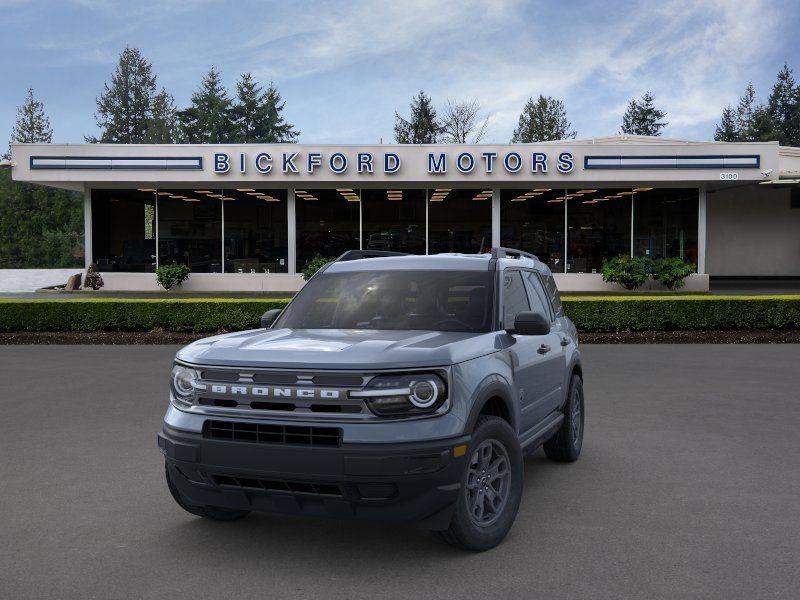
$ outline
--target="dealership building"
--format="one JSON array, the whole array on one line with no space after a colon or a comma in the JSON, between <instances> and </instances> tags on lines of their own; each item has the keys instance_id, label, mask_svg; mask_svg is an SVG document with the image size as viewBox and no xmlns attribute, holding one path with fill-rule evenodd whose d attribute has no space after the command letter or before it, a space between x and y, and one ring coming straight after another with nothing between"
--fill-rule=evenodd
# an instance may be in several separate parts
<instances>
[{"instance_id":1,"label":"dealership building","mask_svg":"<svg viewBox=\"0 0 800 600\"><path fill-rule=\"evenodd\" d=\"M563 291L610 289L600 275L603 260L618 255L680 258L698 266L686 289L707 291L710 277L774 278L800 277L800 148L781 147L776 143L712 143L633 136L617 136L534 144L492 145L100 145L13 144L12 175L15 180L77 191L84 195L86 265L95 262L108 290L157 290L154 271L161 264L186 263L193 273L183 289L203 291L293 291L302 286L302 267L316 255L334 257L349 249L393 250L419 254L447 252L476 253L498 245L530 251L549 265Z\"/></svg>"}]
</instances>

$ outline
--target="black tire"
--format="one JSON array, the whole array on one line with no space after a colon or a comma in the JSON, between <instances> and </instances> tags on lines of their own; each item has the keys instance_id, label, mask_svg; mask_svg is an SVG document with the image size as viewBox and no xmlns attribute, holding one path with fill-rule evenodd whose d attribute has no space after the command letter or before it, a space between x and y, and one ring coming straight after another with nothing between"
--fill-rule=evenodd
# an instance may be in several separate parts
<instances>
[{"instance_id":1,"label":"black tire","mask_svg":"<svg viewBox=\"0 0 800 600\"><path fill-rule=\"evenodd\" d=\"M498 545L506 536L513 524L521 501L523 484L523 458L516 433L505 420L493 416L481 416L477 422L467 454L467 464L465 468L460 491L449 528L435 534L442 540L454 546L473 551L485 551ZM483 488L492 490L491 499L486 492L477 499L475 489L481 487L479 471L471 467L478 451L487 448L488 444L499 465L504 457L508 464L508 477L487 482ZM491 513L492 498L500 498L496 492L506 490L505 499L497 512L485 517L483 513L488 498ZM475 516L471 508L479 504L483 505L480 509L480 518ZM479 524L481 518L486 520Z\"/></svg>"},{"instance_id":2,"label":"black tire","mask_svg":"<svg viewBox=\"0 0 800 600\"><path fill-rule=\"evenodd\" d=\"M557 433L543 445L546 456L552 460L559 462L573 462L577 460L581 452L585 420L585 413L583 383L580 376L573 374L571 380L567 401L564 408L564 419Z\"/></svg>"},{"instance_id":3,"label":"black tire","mask_svg":"<svg viewBox=\"0 0 800 600\"><path fill-rule=\"evenodd\" d=\"M178 505L186 511L194 515L208 519L219 521L234 521L245 517L252 511L246 510L239 510L210 506L197 506L186 503L173 481L168 465L165 464L165 474L169 490L173 498Z\"/></svg>"}]
</instances>

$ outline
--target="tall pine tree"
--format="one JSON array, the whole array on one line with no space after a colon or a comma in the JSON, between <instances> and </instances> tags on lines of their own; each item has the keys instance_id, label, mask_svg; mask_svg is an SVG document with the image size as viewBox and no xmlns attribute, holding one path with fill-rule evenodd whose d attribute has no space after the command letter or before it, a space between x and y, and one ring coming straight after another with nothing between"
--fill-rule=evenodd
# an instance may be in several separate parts
<instances>
[{"instance_id":1,"label":"tall pine tree","mask_svg":"<svg viewBox=\"0 0 800 600\"><path fill-rule=\"evenodd\" d=\"M35 99L33 88L28 88L24 103L18 107L16 121L12 129L10 142L25 143L50 143L52 139L52 130L49 119L45 113L43 103ZM8 159L10 152L4 156Z\"/></svg>"},{"instance_id":2,"label":"tall pine tree","mask_svg":"<svg viewBox=\"0 0 800 600\"><path fill-rule=\"evenodd\" d=\"M623 118L621 130L624 133L632 135L653 136L660 136L663 129L668 123L662 120L666 117L666 112L657 108L654 103L654 98L653 93L646 91L639 102L635 99L631 99Z\"/></svg>"},{"instance_id":3,"label":"tall pine tree","mask_svg":"<svg viewBox=\"0 0 800 600\"><path fill-rule=\"evenodd\" d=\"M80 266L82 262L83 198L79 193L11 181L11 170L1 169L0 174L0 268L47 268ZM42 103L34 98L33 90L29 88L25 101L17 110L17 118L12 130L11 143L50 143L52 139L52 129Z\"/></svg>"},{"instance_id":4,"label":"tall pine tree","mask_svg":"<svg viewBox=\"0 0 800 600\"><path fill-rule=\"evenodd\" d=\"M271 143L294 142L299 134L291 123L286 123L282 115L285 104L272 81L266 91L256 82L251 73L244 73L236 85L236 97L231 110L236 141L244 143Z\"/></svg>"},{"instance_id":5,"label":"tall pine tree","mask_svg":"<svg viewBox=\"0 0 800 600\"><path fill-rule=\"evenodd\" d=\"M753 126L753 120L754 114L758 107L756 103L756 93L752 82L749 82L742 97L740 97L736 110L736 124L738 141L755 141Z\"/></svg>"},{"instance_id":6,"label":"tall pine tree","mask_svg":"<svg viewBox=\"0 0 800 600\"><path fill-rule=\"evenodd\" d=\"M122 52L110 83L104 84L104 91L96 101L97 106L96 121L101 130L100 138L87 136L85 141L92 142L130 144L146 142L148 126L150 122L153 99L156 92L156 77L153 73L151 64L145 59L137 48L126 47Z\"/></svg>"},{"instance_id":7,"label":"tall pine tree","mask_svg":"<svg viewBox=\"0 0 800 600\"><path fill-rule=\"evenodd\" d=\"M410 114L408 120L395 112L395 119L394 132L397 143L406 144L429 144L436 143L441 132L442 127L437 118L437 114L430 97L426 95L423 90L411 100L410 107Z\"/></svg>"},{"instance_id":8,"label":"tall pine tree","mask_svg":"<svg viewBox=\"0 0 800 600\"><path fill-rule=\"evenodd\" d=\"M267 89L264 94L260 114L264 116L260 126L263 133L263 138L258 141L273 143L280 143L284 142L295 143L300 133L293 124L287 122L282 115L285 105L279 92L272 81L271 81Z\"/></svg>"},{"instance_id":9,"label":"tall pine tree","mask_svg":"<svg viewBox=\"0 0 800 600\"><path fill-rule=\"evenodd\" d=\"M567 139L576 137L576 132L570 130L571 124L567 118L566 111L562 100L541 95L536 99L530 98L525 105L520 115L517 128L515 130L511 139L511 143L527 143Z\"/></svg>"},{"instance_id":10,"label":"tall pine tree","mask_svg":"<svg viewBox=\"0 0 800 600\"><path fill-rule=\"evenodd\" d=\"M153 97L145 139L147 143L166 144L175 143L180 141L179 129L176 106L172 95L162 88L160 92Z\"/></svg>"},{"instance_id":11,"label":"tall pine tree","mask_svg":"<svg viewBox=\"0 0 800 600\"><path fill-rule=\"evenodd\" d=\"M800 88L794 78L792 71L786 63L778 74L767 103L767 108L775 137L782 145L789 145L796 146L800 145Z\"/></svg>"},{"instance_id":12,"label":"tall pine tree","mask_svg":"<svg viewBox=\"0 0 800 600\"><path fill-rule=\"evenodd\" d=\"M734 142L738 141L738 133L736 113L732 107L729 105L723 109L723 111L720 123L716 126L714 136L715 141L730 142Z\"/></svg>"},{"instance_id":13,"label":"tall pine tree","mask_svg":"<svg viewBox=\"0 0 800 600\"><path fill-rule=\"evenodd\" d=\"M182 135L188 143L223 143L235 141L235 131L232 119L232 102L222 82L220 73L213 65L203 78L199 88L191 97L191 105L178 113Z\"/></svg>"}]
</instances>

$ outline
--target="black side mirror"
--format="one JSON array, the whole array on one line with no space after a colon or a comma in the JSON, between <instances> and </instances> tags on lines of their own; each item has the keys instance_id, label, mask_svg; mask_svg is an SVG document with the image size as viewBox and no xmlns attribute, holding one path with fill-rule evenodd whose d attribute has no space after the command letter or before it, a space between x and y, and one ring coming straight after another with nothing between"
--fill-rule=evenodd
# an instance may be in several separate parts
<instances>
[{"instance_id":1,"label":"black side mirror","mask_svg":"<svg viewBox=\"0 0 800 600\"><path fill-rule=\"evenodd\" d=\"M540 313L531 311L522 311L515 316L514 329L508 333L523 335L547 335L551 330L551 323L549 319Z\"/></svg>"},{"instance_id":2,"label":"black side mirror","mask_svg":"<svg viewBox=\"0 0 800 600\"><path fill-rule=\"evenodd\" d=\"M270 328L282 311L281 309L272 309L267 311L262 315L261 320L261 327L266 329Z\"/></svg>"}]
</instances>

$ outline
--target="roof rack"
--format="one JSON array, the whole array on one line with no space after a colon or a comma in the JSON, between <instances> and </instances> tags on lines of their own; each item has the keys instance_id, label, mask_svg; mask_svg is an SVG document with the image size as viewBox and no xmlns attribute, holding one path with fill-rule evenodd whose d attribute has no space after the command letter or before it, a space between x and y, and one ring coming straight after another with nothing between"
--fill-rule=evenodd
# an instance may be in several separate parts
<instances>
[{"instance_id":1,"label":"roof rack","mask_svg":"<svg viewBox=\"0 0 800 600\"><path fill-rule=\"evenodd\" d=\"M368 250L350 250L345 252L333 262L338 262L362 259L397 256L407 256L409 253L389 251L373 250L366 249Z\"/></svg>"},{"instance_id":2,"label":"roof rack","mask_svg":"<svg viewBox=\"0 0 800 600\"><path fill-rule=\"evenodd\" d=\"M538 257L531 253L515 249L503 247L493 247L491 251L491 258L496 259L510 257L521 258L525 257L537 261L539 261Z\"/></svg>"}]
</instances>

